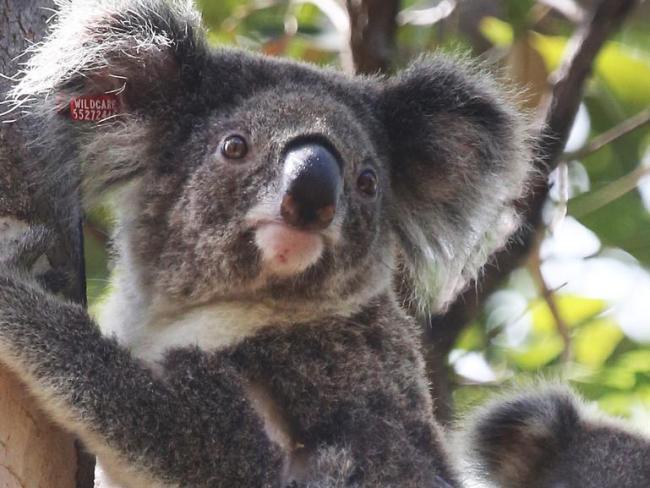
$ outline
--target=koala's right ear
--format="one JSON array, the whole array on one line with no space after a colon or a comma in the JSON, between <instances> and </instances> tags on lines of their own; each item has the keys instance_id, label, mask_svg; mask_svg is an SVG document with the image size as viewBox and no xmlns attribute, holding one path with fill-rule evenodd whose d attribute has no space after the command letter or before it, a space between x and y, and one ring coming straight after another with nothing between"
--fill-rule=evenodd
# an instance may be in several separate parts
<instances>
[{"instance_id":1,"label":"koala's right ear","mask_svg":"<svg viewBox=\"0 0 650 488\"><path fill-rule=\"evenodd\" d=\"M172 101L175 94L190 89L199 72L205 51L200 33L200 19L190 0L175 1L157 0L59 0L60 9L50 35L43 43L34 47L19 82L9 94L16 104L46 103L43 99L54 98L59 111L65 109L70 99L77 96L89 96L113 93L121 100L121 110L127 113L145 109L149 106Z\"/></svg>"},{"instance_id":2,"label":"koala's right ear","mask_svg":"<svg viewBox=\"0 0 650 488\"><path fill-rule=\"evenodd\" d=\"M517 110L512 100L495 81L470 62L442 55L434 55L421 58L404 71L384 83L380 104L391 151L391 179L394 198L392 221L402 250L404 264L421 305L435 310L446 306L479 271L493 251L503 245L518 223L513 201L521 195L531 167L530 147L526 117Z\"/></svg>"}]
</instances>

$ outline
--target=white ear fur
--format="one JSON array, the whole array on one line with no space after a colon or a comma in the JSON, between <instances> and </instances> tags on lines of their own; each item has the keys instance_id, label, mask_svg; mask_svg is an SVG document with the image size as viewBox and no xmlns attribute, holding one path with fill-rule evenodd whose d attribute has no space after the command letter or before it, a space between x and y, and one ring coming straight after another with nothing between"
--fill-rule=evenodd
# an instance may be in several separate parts
<instances>
[{"instance_id":1,"label":"white ear fur","mask_svg":"<svg viewBox=\"0 0 650 488\"><path fill-rule=\"evenodd\" d=\"M398 148L393 157L396 200L393 220L415 301L423 312L443 311L479 272L491 255L506 244L509 237L517 229L519 222L513 203L523 194L532 164L527 117L515 108L514 103L492 78L466 60L456 60L440 55L421 59L394 80L389 80L385 94L386 123L392 146Z\"/></svg>"},{"instance_id":2,"label":"white ear fur","mask_svg":"<svg viewBox=\"0 0 650 488\"><path fill-rule=\"evenodd\" d=\"M138 10L133 9L133 0L56 0L58 11L50 34L45 42L34 45L27 53L29 57L18 83L9 94L9 98L17 105L28 105L39 95L54 96L56 91L73 77L110 69L110 58L117 52L131 53L135 51L141 54L149 50L158 50L170 47L175 41L171 35L171 25L168 33L151 23L151 19L158 19L161 6L174 12L174 17L185 21L187 25L196 28L200 25L200 17L191 0L166 1L162 0L144 0L138 3ZM138 20L137 24L130 21L122 23L115 21L123 17ZM119 88L120 80L115 80L115 87Z\"/></svg>"}]
</instances>

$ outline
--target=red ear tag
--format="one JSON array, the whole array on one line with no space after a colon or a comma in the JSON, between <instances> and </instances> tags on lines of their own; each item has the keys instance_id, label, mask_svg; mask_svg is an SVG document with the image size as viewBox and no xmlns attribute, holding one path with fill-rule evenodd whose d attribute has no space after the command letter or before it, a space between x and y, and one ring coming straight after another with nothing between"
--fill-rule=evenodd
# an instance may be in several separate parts
<instances>
[{"instance_id":1,"label":"red ear tag","mask_svg":"<svg viewBox=\"0 0 650 488\"><path fill-rule=\"evenodd\" d=\"M120 112L120 102L118 96L114 94L101 94L103 95L83 96L75 98L70 101L70 118L75 121L100 121L119 114Z\"/></svg>"}]
</instances>

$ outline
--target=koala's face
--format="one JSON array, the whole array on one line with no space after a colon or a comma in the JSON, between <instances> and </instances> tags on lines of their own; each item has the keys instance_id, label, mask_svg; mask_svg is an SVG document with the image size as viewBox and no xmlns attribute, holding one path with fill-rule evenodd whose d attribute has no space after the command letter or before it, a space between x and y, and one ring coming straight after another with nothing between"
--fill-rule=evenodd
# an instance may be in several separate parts
<instances>
[{"instance_id":1,"label":"koala's face","mask_svg":"<svg viewBox=\"0 0 650 488\"><path fill-rule=\"evenodd\" d=\"M376 144L377 135L361 123L365 117L316 87L279 85L254 94L225 109L210 111L195 124L185 142L170 149L172 176L152 171L144 177L138 191L162 187L161 181L169 181L168 191L146 196L143 200L162 214L144 217L138 227L141 257L156 273L154 281L159 292L179 300L202 301L213 299L259 297L260 293L277 298L322 300L347 298L387 284L393 252L386 208L391 191L386 159Z\"/></svg>"},{"instance_id":2,"label":"koala's face","mask_svg":"<svg viewBox=\"0 0 650 488\"><path fill-rule=\"evenodd\" d=\"M491 81L466 63L439 56L423 59L393 78L355 78L330 71L235 50L210 50L205 44L191 3L153 1L143 3L139 12L103 6L101 12L81 11L64 4L61 18L70 20L30 61L24 78L12 93L17 103L31 106L42 122L43 158L65 168L84 162L84 182L94 189L129 183L116 200L120 223L118 235L125 266L139 275L133 280L170 303L186 305L220 299L262 299L331 304L349 300L362 303L391 285L395 251L418 288L437 306L449 301L483 264L488 254L506 239L512 200L519 196L529 165L524 121ZM120 112L107 120L74 122L65 117L67 101L112 93ZM69 151L71 140L77 143L78 152Z\"/></svg>"}]
</instances>

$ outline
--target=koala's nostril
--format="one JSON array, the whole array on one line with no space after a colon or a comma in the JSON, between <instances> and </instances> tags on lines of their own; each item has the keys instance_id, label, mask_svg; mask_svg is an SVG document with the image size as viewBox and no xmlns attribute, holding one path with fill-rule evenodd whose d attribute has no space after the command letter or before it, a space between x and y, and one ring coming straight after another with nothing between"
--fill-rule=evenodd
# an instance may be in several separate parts
<instances>
[{"instance_id":1,"label":"koala's nostril","mask_svg":"<svg viewBox=\"0 0 650 488\"><path fill-rule=\"evenodd\" d=\"M330 225L334 218L337 204L342 188L342 182L341 169L335 157L324 146L317 144L304 144L289 151L286 155L284 164L285 192L281 206L281 215L286 222L294 227L312 230L324 229Z\"/></svg>"},{"instance_id":2,"label":"koala's nostril","mask_svg":"<svg viewBox=\"0 0 650 488\"><path fill-rule=\"evenodd\" d=\"M287 193L283 198L281 205L281 215L286 222L294 227L311 229L315 230L319 229L323 229L329 226L333 220L335 215L336 209L335 205L329 205L313 211L299 204L291 194Z\"/></svg>"}]
</instances>

